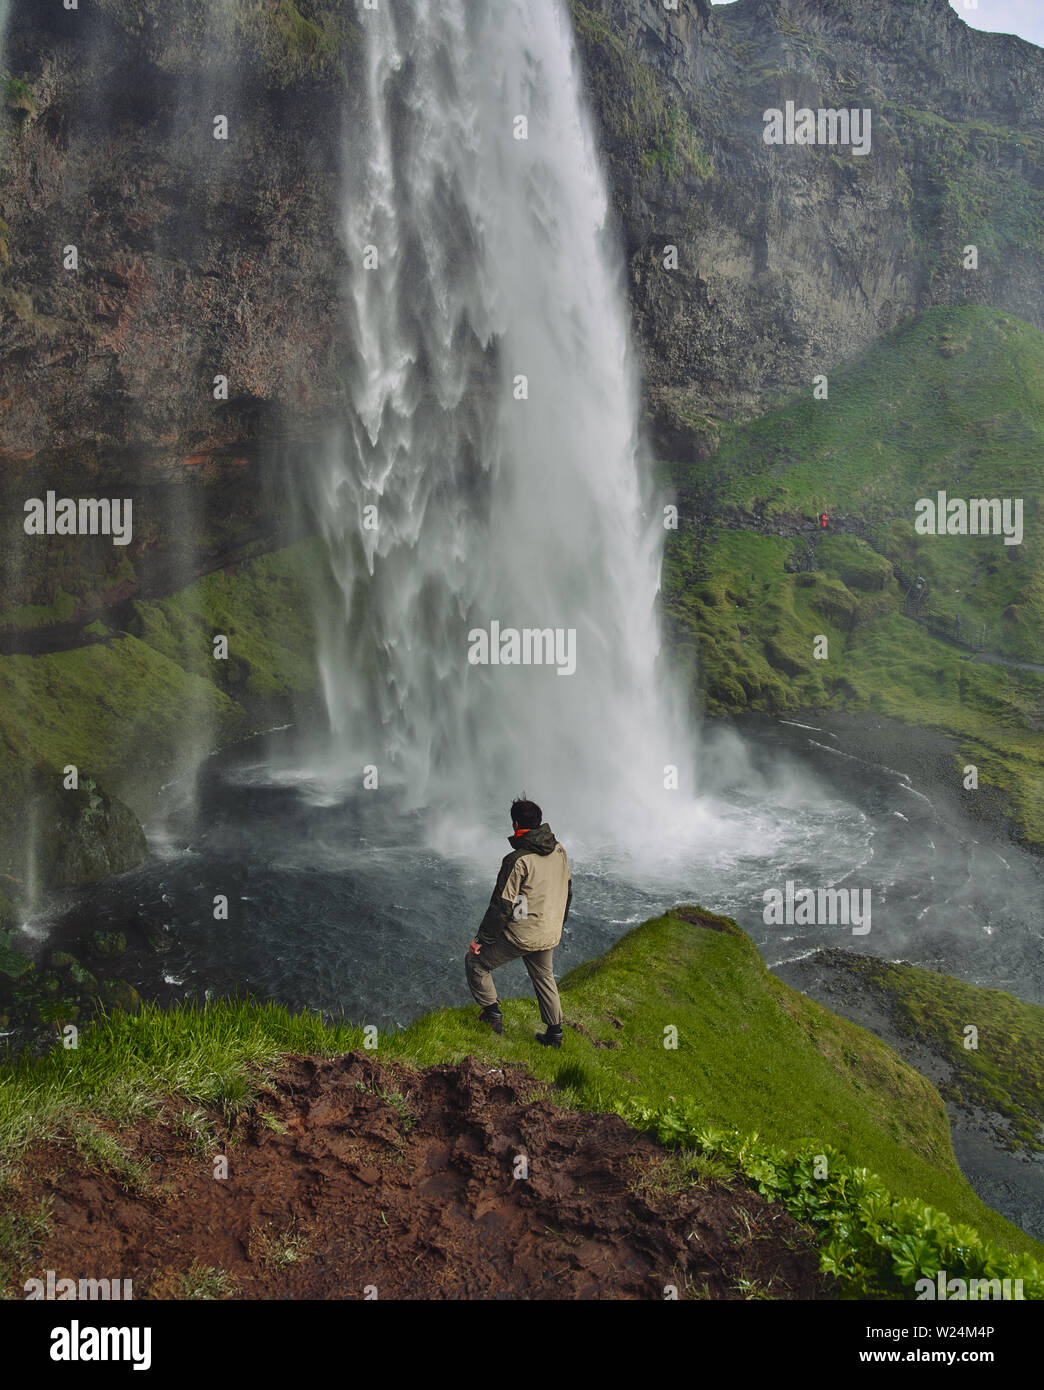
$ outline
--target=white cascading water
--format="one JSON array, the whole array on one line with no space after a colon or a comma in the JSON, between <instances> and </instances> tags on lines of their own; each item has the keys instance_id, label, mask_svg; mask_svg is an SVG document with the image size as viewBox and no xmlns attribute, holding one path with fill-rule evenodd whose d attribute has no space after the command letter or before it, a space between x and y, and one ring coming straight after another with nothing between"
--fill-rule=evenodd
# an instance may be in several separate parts
<instances>
[{"instance_id":1,"label":"white cascading water","mask_svg":"<svg viewBox=\"0 0 1044 1390\"><path fill-rule=\"evenodd\" d=\"M454 806L462 816L527 789L555 824L571 820L609 838L668 821L689 792L693 748L662 664L656 610L663 522L644 485L625 295L593 133L582 104L580 71L568 14L559 0L402 0L357 12L366 52L366 96L346 138L344 216L349 332L356 356L344 426L321 460L320 511L344 606L323 627L322 660L326 699L341 771L354 782L367 762L404 784L414 805ZM470 665L468 633L500 627L575 630L575 673L559 675L554 665ZM666 765L677 765L682 788L665 791ZM366 529L367 506L377 506L377 529ZM528 120L528 139L515 138L518 117ZM528 378L528 399L517 399L519 376Z\"/></svg>"}]
</instances>

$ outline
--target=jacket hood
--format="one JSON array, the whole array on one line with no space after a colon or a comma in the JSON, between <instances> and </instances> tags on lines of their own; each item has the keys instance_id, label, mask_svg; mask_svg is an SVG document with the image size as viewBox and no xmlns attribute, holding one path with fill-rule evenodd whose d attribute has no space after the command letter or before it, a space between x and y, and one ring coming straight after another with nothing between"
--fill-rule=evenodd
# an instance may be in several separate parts
<instances>
[{"instance_id":1,"label":"jacket hood","mask_svg":"<svg viewBox=\"0 0 1044 1390\"><path fill-rule=\"evenodd\" d=\"M530 830L525 834L509 837L509 843L514 849L533 850L543 855L550 854L556 847L557 841L548 823L543 823L538 827Z\"/></svg>"}]
</instances>

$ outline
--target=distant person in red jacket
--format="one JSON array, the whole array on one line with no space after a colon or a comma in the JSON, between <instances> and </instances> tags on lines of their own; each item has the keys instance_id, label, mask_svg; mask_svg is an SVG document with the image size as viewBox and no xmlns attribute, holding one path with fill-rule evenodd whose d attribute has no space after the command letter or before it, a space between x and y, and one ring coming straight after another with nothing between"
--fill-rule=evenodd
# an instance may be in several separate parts
<instances>
[{"instance_id":1,"label":"distant person in red jacket","mask_svg":"<svg viewBox=\"0 0 1044 1390\"><path fill-rule=\"evenodd\" d=\"M828 521L828 517L825 512L821 514L819 519L821 528L825 529Z\"/></svg>"}]
</instances>

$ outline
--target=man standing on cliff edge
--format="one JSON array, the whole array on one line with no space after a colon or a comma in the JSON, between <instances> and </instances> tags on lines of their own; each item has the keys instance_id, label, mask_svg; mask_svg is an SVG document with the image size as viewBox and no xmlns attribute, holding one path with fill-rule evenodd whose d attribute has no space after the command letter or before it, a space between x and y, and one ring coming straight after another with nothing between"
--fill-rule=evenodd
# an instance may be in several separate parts
<instances>
[{"instance_id":1,"label":"man standing on cliff edge","mask_svg":"<svg viewBox=\"0 0 1044 1390\"><path fill-rule=\"evenodd\" d=\"M553 972L553 953L560 940L571 902L571 874L566 853L542 818L541 808L522 796L509 808L514 834L508 839L513 850L503 859L493 893L475 941L471 941L466 959L466 977L474 999L483 1006L480 1019L499 1035L502 1031L502 1014L490 972L502 965L521 956L532 981L546 1031L535 1036L542 1045L560 1048L563 1034L561 1004Z\"/></svg>"}]
</instances>

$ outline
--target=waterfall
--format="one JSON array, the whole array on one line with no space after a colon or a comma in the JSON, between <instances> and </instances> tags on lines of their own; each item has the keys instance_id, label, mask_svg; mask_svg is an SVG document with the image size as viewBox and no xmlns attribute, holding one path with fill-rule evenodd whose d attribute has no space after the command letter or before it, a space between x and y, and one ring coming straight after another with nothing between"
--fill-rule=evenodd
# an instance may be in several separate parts
<instances>
[{"instance_id":1,"label":"waterfall","mask_svg":"<svg viewBox=\"0 0 1044 1390\"><path fill-rule=\"evenodd\" d=\"M357 12L365 50L365 91L346 133L342 178L347 330L355 355L343 423L316 464L316 499L341 599L322 626L322 677L338 769L353 781L367 764L404 785L414 805L505 805L524 787L554 823L577 822L626 835L669 819L692 774L690 739L661 658L656 610L663 517L650 498L638 429L638 400L622 272L568 15L560 0L400 0ZM575 633L575 664L471 664L481 652L468 634L503 629L556 629L564 652ZM666 766L677 766L682 790L664 791Z\"/></svg>"}]
</instances>

